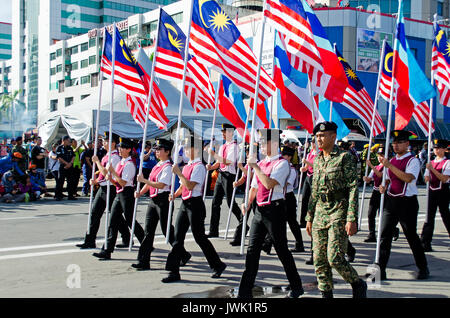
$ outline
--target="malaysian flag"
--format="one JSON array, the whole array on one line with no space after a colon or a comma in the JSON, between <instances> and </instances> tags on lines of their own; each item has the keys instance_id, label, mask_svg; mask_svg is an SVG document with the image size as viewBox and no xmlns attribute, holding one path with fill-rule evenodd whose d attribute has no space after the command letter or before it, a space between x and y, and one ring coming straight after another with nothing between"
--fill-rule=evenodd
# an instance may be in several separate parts
<instances>
[{"instance_id":1,"label":"malaysian flag","mask_svg":"<svg viewBox=\"0 0 450 318\"><path fill-rule=\"evenodd\" d=\"M438 24L435 24L435 38L433 43L432 56L432 71L434 74L434 79L440 94L440 103L445 106L450 107L450 49L450 45L444 32L439 26Z\"/></svg>"},{"instance_id":2,"label":"malaysian flag","mask_svg":"<svg viewBox=\"0 0 450 318\"><path fill-rule=\"evenodd\" d=\"M254 54L245 40L241 35L234 23L215 1L193 0L193 13L192 18L190 50L194 53L198 61L216 70L223 75L227 76L233 83L237 85L242 92L248 96L254 96L256 88L256 80L258 63ZM261 103L270 97L275 93L275 85L273 81L264 69L261 69L260 80L260 85L258 95L258 103Z\"/></svg>"},{"instance_id":3,"label":"malaysian flag","mask_svg":"<svg viewBox=\"0 0 450 318\"><path fill-rule=\"evenodd\" d=\"M287 51L298 58L296 69L308 74L312 87L313 91L321 95L334 102L342 102L348 83L346 75L333 50L333 48L327 37L326 33L318 19L308 4L302 0L267 0L267 7L264 12L269 21L275 28L286 36L285 40Z\"/></svg>"},{"instance_id":4,"label":"malaysian flag","mask_svg":"<svg viewBox=\"0 0 450 318\"><path fill-rule=\"evenodd\" d=\"M169 122L169 120L165 114L164 109L168 107L168 102L157 85L156 79L154 77L153 86L149 114L149 119L160 129L166 129ZM127 106L129 107L135 121L144 128L145 123L146 99L145 99L127 94ZM148 75L151 71L151 61L143 50L139 45L139 49L136 55L137 62L144 72L145 74L145 80L144 84L149 88L150 82L150 78Z\"/></svg>"},{"instance_id":5,"label":"malaysian flag","mask_svg":"<svg viewBox=\"0 0 450 318\"><path fill-rule=\"evenodd\" d=\"M186 37L182 31L177 25L170 15L167 14L164 10L160 9L159 39L157 45L156 56L155 75L161 78L171 81L175 79L182 80L184 68L184 57L185 53ZM189 55L188 57L185 86L184 90L192 105L197 113L202 109L214 109L215 105L214 100L215 91L210 80L208 72L205 66L200 64L194 56Z\"/></svg>"},{"instance_id":6,"label":"malaysian flag","mask_svg":"<svg viewBox=\"0 0 450 318\"><path fill-rule=\"evenodd\" d=\"M412 116L426 136L428 135L428 126L430 109L427 102L425 101L419 104L414 103L395 80L393 95L393 103L396 107L396 118L395 129L403 129L406 125L402 122L404 121L398 122L398 118L397 110L400 104L400 109L406 109L412 112ZM385 53L383 59L380 83L380 96L389 104L392 81L392 74L393 50L387 42L385 45ZM432 123L432 133L434 130L434 123Z\"/></svg>"},{"instance_id":7,"label":"malaysian flag","mask_svg":"<svg viewBox=\"0 0 450 318\"><path fill-rule=\"evenodd\" d=\"M144 73L140 67L136 63L135 59L128 49L117 28L112 32L116 32L115 55L114 78L114 84L118 86L122 90L128 94L147 99L147 92L143 81ZM104 32L105 39L102 58L101 69L106 78L111 78L112 71L113 51L113 39L105 27Z\"/></svg>"},{"instance_id":8,"label":"malaysian flag","mask_svg":"<svg viewBox=\"0 0 450 318\"><path fill-rule=\"evenodd\" d=\"M338 50L335 49L337 55L344 69L348 79L349 85L346 90L342 104L359 117L370 130L374 105L372 100L362 83L354 71ZM373 130L373 136L376 136L386 130L381 117L377 110L375 110L375 118Z\"/></svg>"}]
</instances>

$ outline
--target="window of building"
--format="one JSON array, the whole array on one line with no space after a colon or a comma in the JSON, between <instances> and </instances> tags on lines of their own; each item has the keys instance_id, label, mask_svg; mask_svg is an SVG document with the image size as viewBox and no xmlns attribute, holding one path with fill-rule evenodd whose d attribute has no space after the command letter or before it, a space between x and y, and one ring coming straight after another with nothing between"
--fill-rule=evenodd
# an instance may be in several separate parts
<instances>
[{"instance_id":1,"label":"window of building","mask_svg":"<svg viewBox=\"0 0 450 318\"><path fill-rule=\"evenodd\" d=\"M58 86L59 86L58 89L59 93L60 93L64 92L65 88L65 81L63 80L58 82L59 83Z\"/></svg>"},{"instance_id":2,"label":"window of building","mask_svg":"<svg viewBox=\"0 0 450 318\"><path fill-rule=\"evenodd\" d=\"M442 16L443 16L443 2L438 1L437 4L437 15Z\"/></svg>"},{"instance_id":3,"label":"window of building","mask_svg":"<svg viewBox=\"0 0 450 318\"><path fill-rule=\"evenodd\" d=\"M96 57L97 56L93 55L89 57L89 65L92 65L96 63Z\"/></svg>"},{"instance_id":4,"label":"window of building","mask_svg":"<svg viewBox=\"0 0 450 318\"><path fill-rule=\"evenodd\" d=\"M138 32L138 25L132 25L134 26L130 26L129 31L130 36L136 35Z\"/></svg>"},{"instance_id":5,"label":"window of building","mask_svg":"<svg viewBox=\"0 0 450 318\"><path fill-rule=\"evenodd\" d=\"M85 94L87 95L81 95L81 100L82 100L90 96L90 94Z\"/></svg>"},{"instance_id":6,"label":"window of building","mask_svg":"<svg viewBox=\"0 0 450 318\"><path fill-rule=\"evenodd\" d=\"M79 51L79 49L78 45L71 48L71 54L74 55L72 54L77 54Z\"/></svg>"},{"instance_id":7,"label":"window of building","mask_svg":"<svg viewBox=\"0 0 450 318\"><path fill-rule=\"evenodd\" d=\"M91 74L91 87L97 87L98 85L99 77L99 73L94 73L96 74Z\"/></svg>"},{"instance_id":8,"label":"window of building","mask_svg":"<svg viewBox=\"0 0 450 318\"><path fill-rule=\"evenodd\" d=\"M56 73L62 72L62 64L60 64L56 66Z\"/></svg>"},{"instance_id":9,"label":"window of building","mask_svg":"<svg viewBox=\"0 0 450 318\"><path fill-rule=\"evenodd\" d=\"M89 45L87 41L86 43L81 44L81 52L83 52L89 49Z\"/></svg>"},{"instance_id":10,"label":"window of building","mask_svg":"<svg viewBox=\"0 0 450 318\"><path fill-rule=\"evenodd\" d=\"M90 83L90 75L86 76L81 77L81 85L87 84Z\"/></svg>"},{"instance_id":11,"label":"window of building","mask_svg":"<svg viewBox=\"0 0 450 318\"><path fill-rule=\"evenodd\" d=\"M23 68L21 69L25 70L26 68L26 63L23 63Z\"/></svg>"},{"instance_id":12,"label":"window of building","mask_svg":"<svg viewBox=\"0 0 450 318\"><path fill-rule=\"evenodd\" d=\"M183 12L172 15L172 17L175 22L175 23L180 24L183 22L183 13L181 13Z\"/></svg>"},{"instance_id":13,"label":"window of building","mask_svg":"<svg viewBox=\"0 0 450 318\"><path fill-rule=\"evenodd\" d=\"M60 57L62 54L62 49L61 48L57 50L56 53L56 57Z\"/></svg>"},{"instance_id":14,"label":"window of building","mask_svg":"<svg viewBox=\"0 0 450 318\"><path fill-rule=\"evenodd\" d=\"M89 60L87 59L83 60L81 62L81 68L85 68L88 67Z\"/></svg>"},{"instance_id":15,"label":"window of building","mask_svg":"<svg viewBox=\"0 0 450 318\"><path fill-rule=\"evenodd\" d=\"M50 110L51 112L56 111L57 111L58 105L58 101L57 99L55 100L51 100L50 103Z\"/></svg>"},{"instance_id":16,"label":"window of building","mask_svg":"<svg viewBox=\"0 0 450 318\"><path fill-rule=\"evenodd\" d=\"M77 60L75 63L74 61L71 65L72 72L73 71L78 70L78 69L79 64Z\"/></svg>"},{"instance_id":17,"label":"window of building","mask_svg":"<svg viewBox=\"0 0 450 318\"><path fill-rule=\"evenodd\" d=\"M69 97L65 98L65 107L71 106L73 103L73 97Z\"/></svg>"},{"instance_id":18,"label":"window of building","mask_svg":"<svg viewBox=\"0 0 450 318\"><path fill-rule=\"evenodd\" d=\"M50 60L52 61L56 59L56 53L51 53L50 56Z\"/></svg>"},{"instance_id":19,"label":"window of building","mask_svg":"<svg viewBox=\"0 0 450 318\"><path fill-rule=\"evenodd\" d=\"M56 68L54 67L50 69L50 75L52 76L56 74Z\"/></svg>"},{"instance_id":20,"label":"window of building","mask_svg":"<svg viewBox=\"0 0 450 318\"><path fill-rule=\"evenodd\" d=\"M94 37L90 39L89 42L89 48L96 46L96 38Z\"/></svg>"}]
</instances>

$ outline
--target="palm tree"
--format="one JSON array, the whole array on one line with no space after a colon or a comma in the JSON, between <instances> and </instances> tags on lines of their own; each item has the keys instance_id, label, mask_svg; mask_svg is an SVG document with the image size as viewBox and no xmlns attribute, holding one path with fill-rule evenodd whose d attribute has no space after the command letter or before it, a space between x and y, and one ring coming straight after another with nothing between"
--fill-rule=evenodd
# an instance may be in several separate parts
<instances>
[{"instance_id":1,"label":"palm tree","mask_svg":"<svg viewBox=\"0 0 450 318\"><path fill-rule=\"evenodd\" d=\"M20 90L16 90L9 94L5 93L1 95L0 96L0 115L2 119L8 117L11 123L11 130L13 134L13 137L15 137L13 125L14 119L13 121L13 117L14 107L16 103L20 102L18 98L22 91L22 89L18 89ZM9 116L5 115L9 113Z\"/></svg>"}]
</instances>

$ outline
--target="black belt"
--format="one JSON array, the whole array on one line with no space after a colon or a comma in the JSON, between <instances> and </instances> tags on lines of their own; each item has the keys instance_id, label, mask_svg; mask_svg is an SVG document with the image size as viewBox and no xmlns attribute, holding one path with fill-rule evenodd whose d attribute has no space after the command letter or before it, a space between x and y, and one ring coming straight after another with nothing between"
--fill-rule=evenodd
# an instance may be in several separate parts
<instances>
[{"instance_id":1,"label":"black belt","mask_svg":"<svg viewBox=\"0 0 450 318\"><path fill-rule=\"evenodd\" d=\"M348 192L334 192L332 193L325 193L319 194L319 196L322 202L327 202L340 200L348 197Z\"/></svg>"},{"instance_id":2,"label":"black belt","mask_svg":"<svg viewBox=\"0 0 450 318\"><path fill-rule=\"evenodd\" d=\"M223 171L219 170L220 173L227 177L232 176L234 177L236 174L233 174L229 172L225 171Z\"/></svg>"}]
</instances>

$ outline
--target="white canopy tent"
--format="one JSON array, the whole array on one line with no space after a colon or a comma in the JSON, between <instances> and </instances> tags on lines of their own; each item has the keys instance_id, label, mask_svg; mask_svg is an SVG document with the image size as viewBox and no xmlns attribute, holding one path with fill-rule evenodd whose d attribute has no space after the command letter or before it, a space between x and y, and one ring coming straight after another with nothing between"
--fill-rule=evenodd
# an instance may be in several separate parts
<instances>
[{"instance_id":1,"label":"white canopy tent","mask_svg":"<svg viewBox=\"0 0 450 318\"><path fill-rule=\"evenodd\" d=\"M98 91L80 102L65 108L48 114L42 118L41 123L38 128L44 147L66 134L79 141L93 139L93 129L95 129L96 114L98 107ZM114 93L113 118L113 132L123 137L138 139L142 138L143 130L133 119L126 105L126 95L121 89L115 89ZM214 110L202 110L196 114L189 101L183 93L182 126L198 134L202 134L205 139L209 139L211 131L205 135L205 131L210 129L212 125ZM168 102L168 106L165 112L169 120L168 129L175 128L177 122L180 92L181 91L167 81L163 80L159 80L159 86ZM109 113L111 94L111 86L109 80L104 80L103 85L102 102L100 116L99 132L100 134L109 129ZM170 133L159 129L150 120L147 132L148 139L152 139ZM217 111L216 128L220 129L220 125L228 121ZM220 135L220 131L215 131L216 136Z\"/></svg>"}]
</instances>

